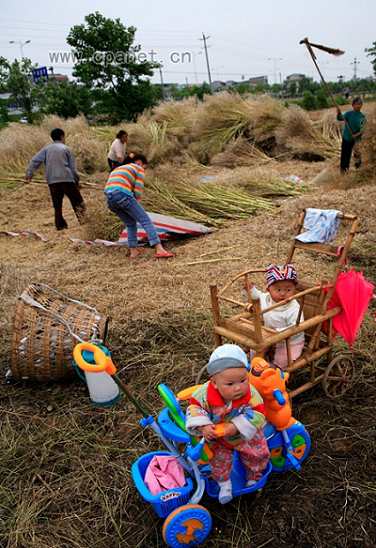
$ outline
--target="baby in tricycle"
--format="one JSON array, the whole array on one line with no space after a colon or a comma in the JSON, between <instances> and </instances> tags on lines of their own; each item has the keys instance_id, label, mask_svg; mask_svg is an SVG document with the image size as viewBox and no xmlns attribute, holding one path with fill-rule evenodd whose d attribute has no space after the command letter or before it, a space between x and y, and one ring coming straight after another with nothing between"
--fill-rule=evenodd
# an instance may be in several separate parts
<instances>
[{"instance_id":1,"label":"baby in tricycle","mask_svg":"<svg viewBox=\"0 0 376 548\"><path fill-rule=\"evenodd\" d=\"M186 416L186 427L189 433L196 436L201 435L206 439L213 454L210 462L211 466L211 476L219 485L218 500L223 505L232 499L232 484L230 479L233 462L233 452L236 450L246 471L246 488L254 485L261 479L263 471L269 462L270 454L263 430L265 423L264 408L262 400L256 388L250 385L248 373L249 367L247 357L244 351L236 345L230 344L224 344L216 349L211 355L208 363L207 370L210 380L201 386L193 393L188 406ZM222 424L222 435L218 437L218 424Z\"/></svg>"}]
</instances>

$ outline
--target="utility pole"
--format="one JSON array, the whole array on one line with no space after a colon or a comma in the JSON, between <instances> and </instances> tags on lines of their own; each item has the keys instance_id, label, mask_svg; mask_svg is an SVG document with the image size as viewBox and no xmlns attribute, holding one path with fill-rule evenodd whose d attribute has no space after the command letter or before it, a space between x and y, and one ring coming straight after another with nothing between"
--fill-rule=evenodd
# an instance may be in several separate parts
<instances>
[{"instance_id":1,"label":"utility pole","mask_svg":"<svg viewBox=\"0 0 376 548\"><path fill-rule=\"evenodd\" d=\"M160 77L161 85L161 93L162 99L164 102L165 98L165 94L163 78L162 67L162 65L160 65L159 68Z\"/></svg>"},{"instance_id":2,"label":"utility pole","mask_svg":"<svg viewBox=\"0 0 376 548\"><path fill-rule=\"evenodd\" d=\"M203 35L202 33L203 38L199 40L203 40L204 44L204 49L206 58L206 62L207 66L208 77L210 88L212 87L212 83L211 76L209 61L207 47L206 39L207 40L211 37L209 36L205 36L204 32Z\"/></svg>"},{"instance_id":3,"label":"utility pole","mask_svg":"<svg viewBox=\"0 0 376 548\"><path fill-rule=\"evenodd\" d=\"M353 65L354 69L353 79L356 80L357 78L357 67L360 63L361 62L357 60L357 57L355 57L353 62L349 64Z\"/></svg>"}]
</instances>

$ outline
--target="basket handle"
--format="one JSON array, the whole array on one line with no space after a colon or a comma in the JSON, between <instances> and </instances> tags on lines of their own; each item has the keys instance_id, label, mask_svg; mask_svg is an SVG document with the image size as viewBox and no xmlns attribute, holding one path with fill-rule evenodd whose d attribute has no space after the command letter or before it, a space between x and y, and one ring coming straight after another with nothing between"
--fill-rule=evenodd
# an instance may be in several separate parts
<instances>
[{"instance_id":1,"label":"basket handle","mask_svg":"<svg viewBox=\"0 0 376 548\"><path fill-rule=\"evenodd\" d=\"M114 375L116 372L116 368L111 358L105 354L101 348L94 344L89 342L83 342L76 345L73 351L73 357L79 368L86 372L95 373L106 372L110 375ZM95 364L88 363L83 357L82 352L86 350L93 353Z\"/></svg>"}]
</instances>

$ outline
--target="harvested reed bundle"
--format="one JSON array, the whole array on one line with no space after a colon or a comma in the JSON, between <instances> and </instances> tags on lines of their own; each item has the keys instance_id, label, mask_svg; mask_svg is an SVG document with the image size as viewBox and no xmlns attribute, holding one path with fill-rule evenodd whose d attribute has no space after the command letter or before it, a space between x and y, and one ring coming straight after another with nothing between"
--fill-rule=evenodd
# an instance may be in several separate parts
<instances>
[{"instance_id":1,"label":"harvested reed bundle","mask_svg":"<svg viewBox=\"0 0 376 548\"><path fill-rule=\"evenodd\" d=\"M211 165L225 167L234 168L238 166L253 166L271 162L273 159L265 153L253 143L250 142L242 136L233 141L226 146L224 151L217 154L211 159Z\"/></svg>"},{"instance_id":2,"label":"harvested reed bundle","mask_svg":"<svg viewBox=\"0 0 376 548\"><path fill-rule=\"evenodd\" d=\"M159 124L166 124L167 133L181 139L188 136L191 136L193 127L198 114L199 110L196 98L192 97L179 101L162 102L152 110L151 120Z\"/></svg>"},{"instance_id":3,"label":"harvested reed bundle","mask_svg":"<svg viewBox=\"0 0 376 548\"><path fill-rule=\"evenodd\" d=\"M285 111L283 115L281 124L275 131L277 142L293 152L300 155L304 154L313 155L324 158L329 158L338 155L338 141L331 138L323 133L311 120L306 112L299 107L294 105Z\"/></svg>"},{"instance_id":4,"label":"harvested reed bundle","mask_svg":"<svg viewBox=\"0 0 376 548\"><path fill-rule=\"evenodd\" d=\"M270 140L274 141L275 137L275 130L281 123L283 115L286 109L281 102L268 96L265 95L258 98L248 98L247 100L252 110L252 115L250 123L250 128L252 136L255 142L261 144Z\"/></svg>"},{"instance_id":5,"label":"harvested reed bundle","mask_svg":"<svg viewBox=\"0 0 376 548\"><path fill-rule=\"evenodd\" d=\"M196 152L202 158L207 158L222 151L225 145L244 133L249 126L250 121L252 117L253 109L250 103L237 94L225 92L212 96L208 96L205 100L200 111L200 115L197 120L194 130L194 136L199 140L199 147L196 146Z\"/></svg>"},{"instance_id":6,"label":"harvested reed bundle","mask_svg":"<svg viewBox=\"0 0 376 548\"><path fill-rule=\"evenodd\" d=\"M38 150L48 143L48 135L45 130L38 126L23 125L16 123L11 123L8 127L0 131L0 165L5 174L16 171L24 173L28 163L32 156L38 152Z\"/></svg>"},{"instance_id":7,"label":"harvested reed bundle","mask_svg":"<svg viewBox=\"0 0 376 548\"><path fill-rule=\"evenodd\" d=\"M364 152L364 168L369 168L374 171L372 172L375 177L376 165L376 106L372 105L369 109L367 113L367 123L362 141L361 147Z\"/></svg>"},{"instance_id":8,"label":"harvested reed bundle","mask_svg":"<svg viewBox=\"0 0 376 548\"><path fill-rule=\"evenodd\" d=\"M84 133L80 134L68 135L67 140L67 145L71 148L76 160L77 169L86 173L91 174L97 171L105 171L107 167L106 157L107 159L107 148L104 143L95 138L95 136L90 132L85 131Z\"/></svg>"},{"instance_id":9,"label":"harvested reed bundle","mask_svg":"<svg viewBox=\"0 0 376 548\"><path fill-rule=\"evenodd\" d=\"M144 206L149 210L157 213L170 215L198 222L212 226L219 226L219 223L215 222L210 216L189 205L187 201L181 199L177 190L181 183L170 184L157 178L148 179L147 188L143 202Z\"/></svg>"},{"instance_id":10,"label":"harvested reed bundle","mask_svg":"<svg viewBox=\"0 0 376 548\"><path fill-rule=\"evenodd\" d=\"M256 145L262 145L267 142L268 150L274 143L275 138L274 134L275 129L280 123L284 108L280 102L265 96L259 99L241 96L235 93L223 93L206 97L197 116L194 131L196 142L191 145L191 152L202 161L206 161L216 154L221 153L227 144L242 136Z\"/></svg>"},{"instance_id":11,"label":"harvested reed bundle","mask_svg":"<svg viewBox=\"0 0 376 548\"><path fill-rule=\"evenodd\" d=\"M264 198L252 196L245 191L233 186L224 186L212 183L201 184L193 187L189 183L181 182L175 189L176 194L181 201L198 211L208 216L212 219L217 219L221 220L228 219L244 219L252 215L259 209L270 209L273 207L270 201Z\"/></svg>"},{"instance_id":12,"label":"harvested reed bundle","mask_svg":"<svg viewBox=\"0 0 376 548\"><path fill-rule=\"evenodd\" d=\"M300 195L306 188L300 184L298 187L293 183L284 181L277 173L265 168L258 168L251 171L244 167L239 167L225 172L217 176L216 181L219 184L232 187L237 186L254 196L259 196L264 198Z\"/></svg>"},{"instance_id":13,"label":"harvested reed bundle","mask_svg":"<svg viewBox=\"0 0 376 548\"><path fill-rule=\"evenodd\" d=\"M82 115L72 118L65 119L55 115L50 115L44 117L40 123L40 127L49 135L52 130L56 128L60 128L64 130L67 135L73 135L85 133L87 131L92 131L88 124L86 118Z\"/></svg>"}]
</instances>

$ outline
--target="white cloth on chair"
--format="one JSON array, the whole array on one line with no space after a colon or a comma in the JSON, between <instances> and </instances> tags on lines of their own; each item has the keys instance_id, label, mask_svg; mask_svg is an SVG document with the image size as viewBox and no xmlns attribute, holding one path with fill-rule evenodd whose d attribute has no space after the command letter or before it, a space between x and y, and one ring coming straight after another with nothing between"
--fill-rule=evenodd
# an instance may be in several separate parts
<instances>
[{"instance_id":1,"label":"white cloth on chair","mask_svg":"<svg viewBox=\"0 0 376 548\"><path fill-rule=\"evenodd\" d=\"M326 210L311 208L307 208L304 221L304 227L306 231L296 236L296 239L304 243L326 243L335 239L340 223L340 219L337 215L341 212L337 210Z\"/></svg>"}]
</instances>

